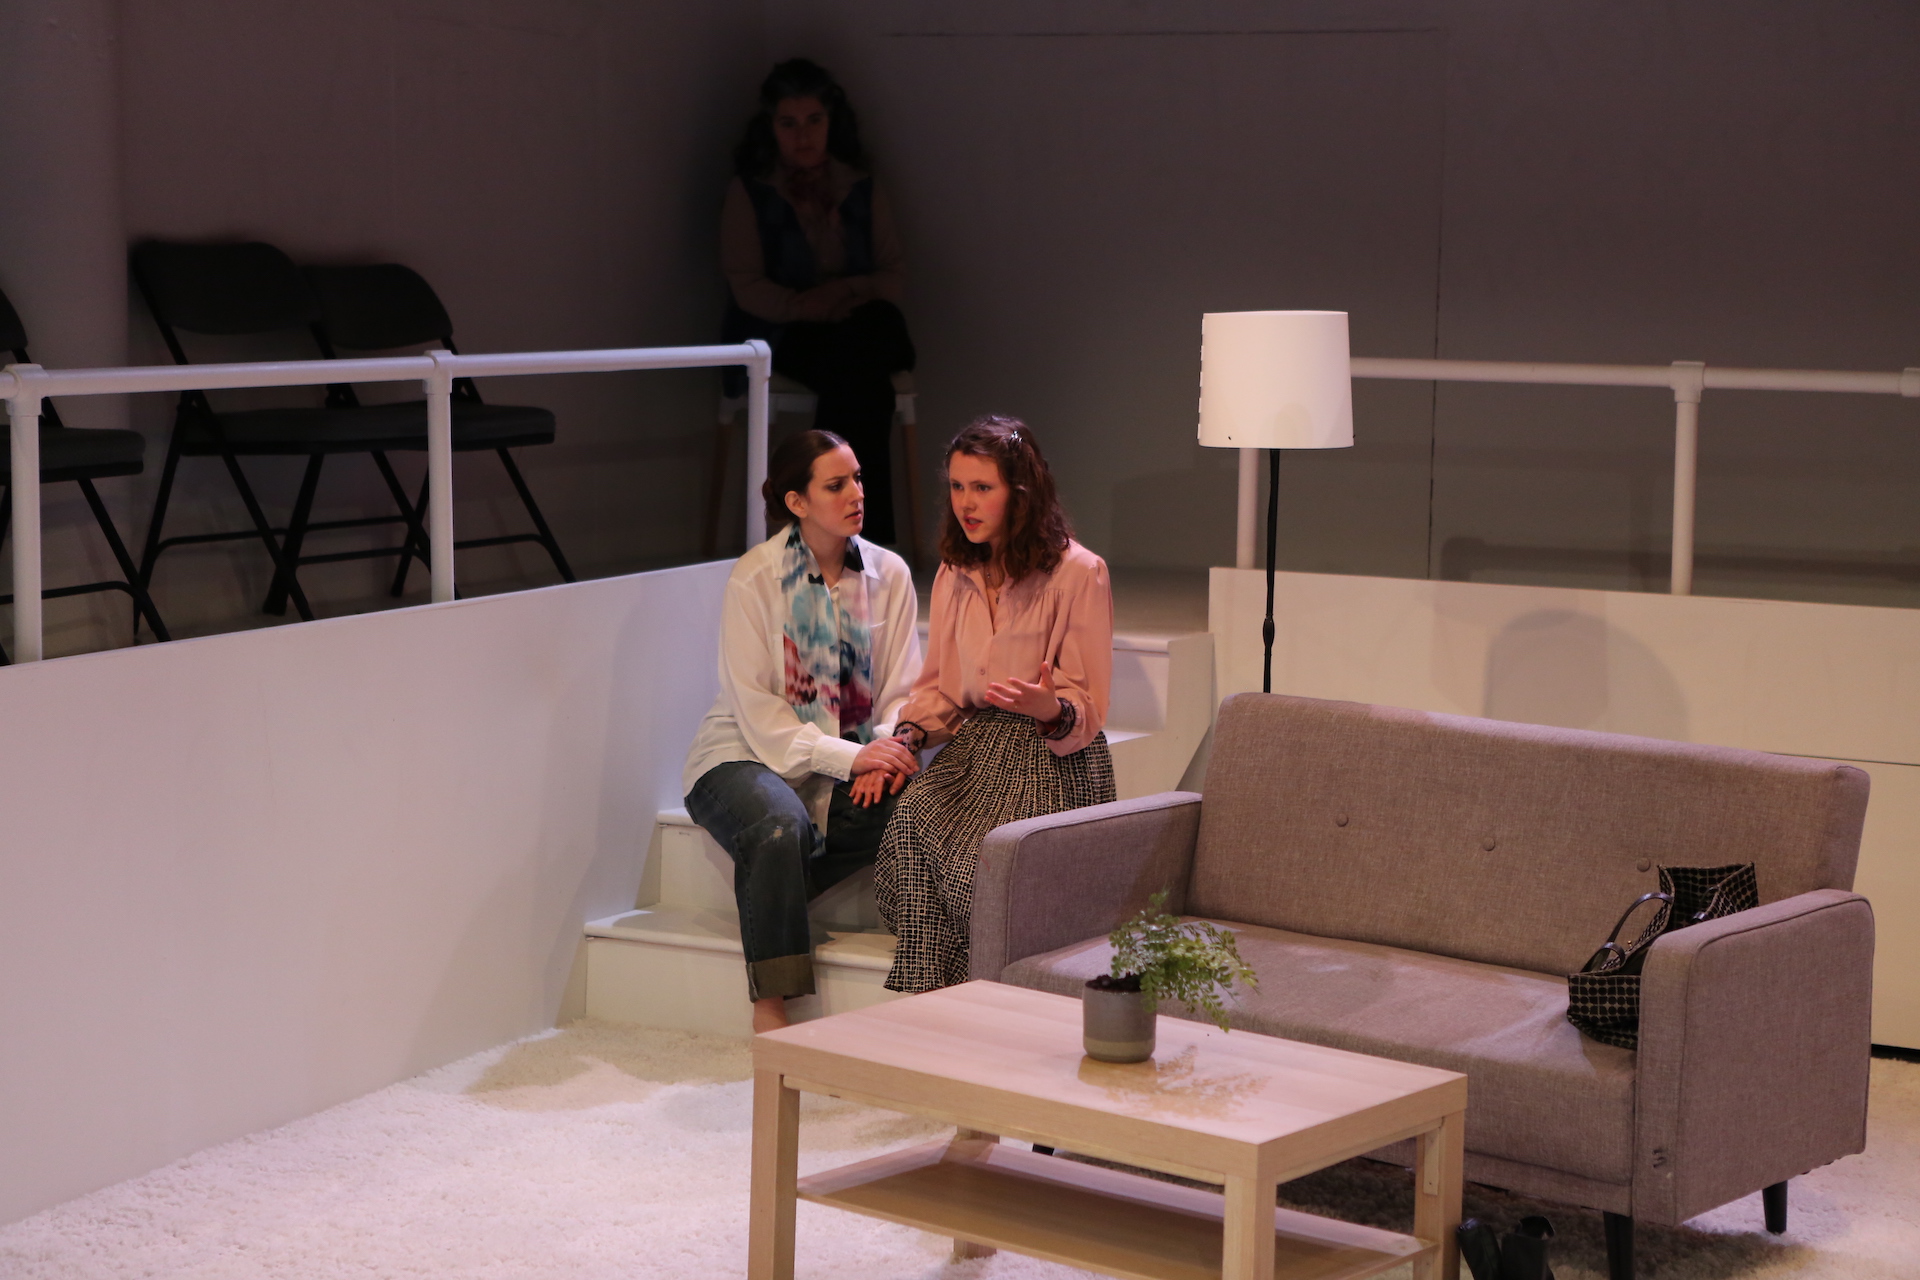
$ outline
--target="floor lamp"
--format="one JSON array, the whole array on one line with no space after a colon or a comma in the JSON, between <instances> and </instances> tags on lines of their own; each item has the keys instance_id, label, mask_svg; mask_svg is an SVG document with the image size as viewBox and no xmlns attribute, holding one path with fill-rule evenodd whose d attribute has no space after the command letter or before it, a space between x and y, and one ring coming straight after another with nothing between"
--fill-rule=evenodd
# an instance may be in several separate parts
<instances>
[{"instance_id":1,"label":"floor lamp","mask_svg":"<svg viewBox=\"0 0 1920 1280\"><path fill-rule=\"evenodd\" d=\"M1277 490L1280 449L1349 448L1353 443L1348 313L1321 311L1247 311L1204 314L1198 440L1202 446L1269 450L1263 692L1271 692L1277 528Z\"/></svg>"}]
</instances>

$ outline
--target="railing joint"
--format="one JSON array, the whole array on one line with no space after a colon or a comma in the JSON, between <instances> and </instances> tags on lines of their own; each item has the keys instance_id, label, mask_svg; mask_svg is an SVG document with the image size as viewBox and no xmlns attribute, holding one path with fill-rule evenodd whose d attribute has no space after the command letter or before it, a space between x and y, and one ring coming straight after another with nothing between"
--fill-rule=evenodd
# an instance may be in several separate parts
<instances>
[{"instance_id":1,"label":"railing joint","mask_svg":"<svg viewBox=\"0 0 1920 1280\"><path fill-rule=\"evenodd\" d=\"M1694 361L1674 361L1671 366L1670 385L1677 403L1700 403L1705 385L1706 366L1704 362Z\"/></svg>"}]
</instances>

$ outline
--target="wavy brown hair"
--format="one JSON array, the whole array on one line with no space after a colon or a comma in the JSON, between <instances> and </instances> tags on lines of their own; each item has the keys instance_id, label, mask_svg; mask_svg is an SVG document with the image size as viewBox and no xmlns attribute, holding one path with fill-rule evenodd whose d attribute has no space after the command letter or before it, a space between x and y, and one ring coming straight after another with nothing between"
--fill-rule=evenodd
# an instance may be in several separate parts
<instances>
[{"instance_id":1,"label":"wavy brown hair","mask_svg":"<svg viewBox=\"0 0 1920 1280\"><path fill-rule=\"evenodd\" d=\"M963 454L994 460L1010 491L1006 514L1007 533L1002 561L1009 582L1017 581L1033 572L1049 573L1059 566L1072 534L1071 525L1058 499L1055 483L1032 428L1018 418L1002 415L983 415L968 423L951 441L945 458ZM993 553L990 544L969 541L949 502L940 538L940 556L944 564L961 567L987 564Z\"/></svg>"},{"instance_id":2,"label":"wavy brown hair","mask_svg":"<svg viewBox=\"0 0 1920 1280\"><path fill-rule=\"evenodd\" d=\"M748 123L734 153L735 172L744 179L764 179L773 172L779 153L772 120L780 102L790 98L816 98L829 113L828 154L855 169L866 169L868 160L860 135L857 118L844 90L826 69L806 58L794 58L776 65L760 86L758 110Z\"/></svg>"}]
</instances>

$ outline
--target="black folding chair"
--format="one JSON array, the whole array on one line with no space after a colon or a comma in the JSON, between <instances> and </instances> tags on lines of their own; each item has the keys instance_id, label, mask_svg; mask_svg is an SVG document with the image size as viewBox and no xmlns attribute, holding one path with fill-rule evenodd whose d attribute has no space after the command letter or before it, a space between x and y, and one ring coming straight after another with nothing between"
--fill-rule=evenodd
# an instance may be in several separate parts
<instances>
[{"instance_id":1,"label":"black folding chair","mask_svg":"<svg viewBox=\"0 0 1920 1280\"><path fill-rule=\"evenodd\" d=\"M276 570L262 612L283 614L289 597L303 620L315 616L297 579L298 568L311 564L408 554L425 539L386 452L425 448L425 426L419 415L353 406L350 388L333 387L326 405L216 412L203 390L182 392L140 568L140 585L148 587L159 555L174 546L259 538ZM176 364L190 364L178 334L257 335L304 328L318 341L319 305L300 270L278 249L263 243L193 245L147 242L132 251L133 274ZM162 537L177 464L187 457L221 457L249 515L253 529ZM325 458L358 453L371 456L398 509L397 515L318 521L309 518ZM283 529L270 524L238 460L250 456L305 456L308 461L289 521ZM308 533L403 524L407 526L402 545L306 556L302 551Z\"/></svg>"},{"instance_id":2,"label":"black folding chair","mask_svg":"<svg viewBox=\"0 0 1920 1280\"><path fill-rule=\"evenodd\" d=\"M321 305L321 341L330 358L338 347L360 352L377 352L436 343L456 354L449 315L426 280L408 267L397 264L306 267L306 275ZM540 407L485 404L470 378L455 379L452 397L452 446L455 452L495 451L536 531L455 542L456 550L529 542L543 546L564 582L576 579L510 450L553 443L556 434L554 413ZM424 538L417 550L404 549L390 590L395 597L402 595L413 558L427 559ZM424 399L382 407L409 413L424 442L426 411ZM417 503L410 509L416 529L425 518L427 487L423 480Z\"/></svg>"},{"instance_id":3,"label":"black folding chair","mask_svg":"<svg viewBox=\"0 0 1920 1280\"><path fill-rule=\"evenodd\" d=\"M66 428L51 400L41 402L40 433L40 484L73 481L82 493L125 579L46 589L42 597L53 598L117 590L131 595L138 617L143 616L159 640L171 639L93 483L97 479L141 474L145 441L137 431ZM0 292L0 348L10 352L15 363L31 363L24 326L5 294ZM9 433L0 460L0 546L10 531L12 475ZM12 604L13 594L0 595L0 604ZM0 665L11 661L0 648Z\"/></svg>"}]
</instances>

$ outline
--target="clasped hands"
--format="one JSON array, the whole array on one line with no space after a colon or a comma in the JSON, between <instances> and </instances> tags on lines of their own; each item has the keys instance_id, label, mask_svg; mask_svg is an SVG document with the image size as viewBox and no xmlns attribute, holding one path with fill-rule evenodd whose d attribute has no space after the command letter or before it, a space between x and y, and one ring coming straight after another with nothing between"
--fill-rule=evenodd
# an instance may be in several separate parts
<instances>
[{"instance_id":1,"label":"clasped hands","mask_svg":"<svg viewBox=\"0 0 1920 1280\"><path fill-rule=\"evenodd\" d=\"M862 807L872 806L890 794L897 794L920 768L918 756L907 743L911 730L904 730L892 737L875 739L862 746L851 767L852 781L849 793L854 803Z\"/></svg>"},{"instance_id":2,"label":"clasped hands","mask_svg":"<svg viewBox=\"0 0 1920 1280\"><path fill-rule=\"evenodd\" d=\"M857 290L849 280L843 278L830 281L798 293L794 300L796 318L805 322L833 323L846 319L863 301Z\"/></svg>"},{"instance_id":3,"label":"clasped hands","mask_svg":"<svg viewBox=\"0 0 1920 1280\"><path fill-rule=\"evenodd\" d=\"M920 767L918 757L909 744L911 730L902 730L892 738L876 739L864 745L853 761L850 797L856 804L866 808L901 790ZM1042 661L1037 681L1029 682L1016 679L990 683L983 696L992 706L1034 718L1043 727L1058 721L1063 709L1053 683L1051 663Z\"/></svg>"}]
</instances>

